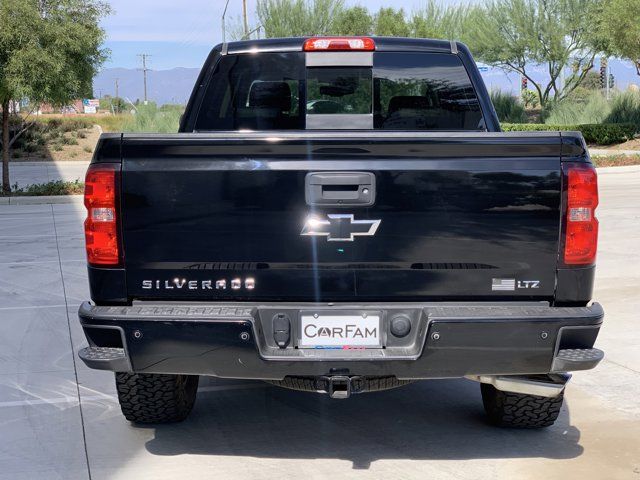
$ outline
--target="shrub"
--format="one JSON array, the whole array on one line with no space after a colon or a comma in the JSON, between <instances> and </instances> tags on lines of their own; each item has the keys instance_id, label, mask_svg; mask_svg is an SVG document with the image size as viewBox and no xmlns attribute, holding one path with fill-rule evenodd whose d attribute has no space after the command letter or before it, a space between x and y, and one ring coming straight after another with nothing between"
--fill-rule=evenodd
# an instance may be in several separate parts
<instances>
[{"instance_id":1,"label":"shrub","mask_svg":"<svg viewBox=\"0 0 640 480\"><path fill-rule=\"evenodd\" d=\"M625 91L614 96L611 103L610 113L606 117L604 120L607 123L628 123L636 125L640 131L640 92L636 91Z\"/></svg>"},{"instance_id":2,"label":"shrub","mask_svg":"<svg viewBox=\"0 0 640 480\"><path fill-rule=\"evenodd\" d=\"M495 90L490 93L490 97L495 109L498 118L500 122L521 123L528 121L524 107L517 98L507 93L497 90Z\"/></svg>"},{"instance_id":3,"label":"shrub","mask_svg":"<svg viewBox=\"0 0 640 480\"><path fill-rule=\"evenodd\" d=\"M59 129L62 125L62 119L58 118L46 118L41 120L42 124L48 126L50 130L51 129Z\"/></svg>"},{"instance_id":4,"label":"shrub","mask_svg":"<svg viewBox=\"0 0 640 480\"><path fill-rule=\"evenodd\" d=\"M36 152L40 150L41 146L38 141L30 140L26 141L28 142L23 142L20 146L20 150L21 150L26 153L32 153ZM17 148L14 154L14 156L18 153L18 149Z\"/></svg>"},{"instance_id":5,"label":"shrub","mask_svg":"<svg viewBox=\"0 0 640 480\"><path fill-rule=\"evenodd\" d=\"M88 119L92 123L100 126L105 133L112 132L119 132L123 131L123 126L126 121L130 118L130 114L120 114L116 115L93 115L84 118Z\"/></svg>"},{"instance_id":6,"label":"shrub","mask_svg":"<svg viewBox=\"0 0 640 480\"><path fill-rule=\"evenodd\" d=\"M180 117L185 107L165 106L158 108L155 104L151 103L147 105L138 105L136 114L129 117L123 126L123 130L127 132L166 133L176 133L178 130Z\"/></svg>"},{"instance_id":7,"label":"shrub","mask_svg":"<svg viewBox=\"0 0 640 480\"><path fill-rule=\"evenodd\" d=\"M38 196L61 195L71 195L82 194L84 191L84 183L78 180L72 181L63 181L59 180L41 184L35 184L20 188L16 185L12 188L12 195L21 196Z\"/></svg>"},{"instance_id":8,"label":"shrub","mask_svg":"<svg viewBox=\"0 0 640 480\"><path fill-rule=\"evenodd\" d=\"M521 92L521 98L523 102L525 107L537 108L539 105L539 96L533 91L528 89Z\"/></svg>"},{"instance_id":9,"label":"shrub","mask_svg":"<svg viewBox=\"0 0 640 480\"><path fill-rule=\"evenodd\" d=\"M581 98L570 97L558 103L551 105L545 115L545 123L552 125L569 125L592 124L603 123L611 108L604 96L598 92L593 92L585 97ZM609 122L612 123L627 123L625 122Z\"/></svg>"},{"instance_id":10,"label":"shrub","mask_svg":"<svg viewBox=\"0 0 640 480\"><path fill-rule=\"evenodd\" d=\"M93 123L86 117L55 117L51 118L43 117L38 118L38 123L39 123L45 126L50 130L61 130L65 132L69 132L91 127Z\"/></svg>"},{"instance_id":11,"label":"shrub","mask_svg":"<svg viewBox=\"0 0 640 480\"><path fill-rule=\"evenodd\" d=\"M571 125L530 124L501 124L503 131L580 131L588 144L607 145L623 142L633 138L638 131L638 126L631 124L593 124Z\"/></svg>"},{"instance_id":12,"label":"shrub","mask_svg":"<svg viewBox=\"0 0 640 480\"><path fill-rule=\"evenodd\" d=\"M72 136L61 136L60 139L60 143L64 145L78 145L78 143L77 139Z\"/></svg>"},{"instance_id":13,"label":"shrub","mask_svg":"<svg viewBox=\"0 0 640 480\"><path fill-rule=\"evenodd\" d=\"M91 122L86 119L82 118L72 118L70 119L65 119L62 127L65 132L76 132L83 129L91 128L92 126Z\"/></svg>"}]
</instances>

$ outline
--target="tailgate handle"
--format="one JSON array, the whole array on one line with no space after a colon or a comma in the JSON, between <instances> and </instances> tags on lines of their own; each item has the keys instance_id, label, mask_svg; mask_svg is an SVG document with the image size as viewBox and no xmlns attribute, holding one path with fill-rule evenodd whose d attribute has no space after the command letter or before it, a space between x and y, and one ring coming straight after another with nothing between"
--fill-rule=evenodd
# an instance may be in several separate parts
<instances>
[{"instance_id":1,"label":"tailgate handle","mask_svg":"<svg viewBox=\"0 0 640 480\"><path fill-rule=\"evenodd\" d=\"M374 204L376 191L375 174L368 172L315 172L307 174L305 182L305 195L306 203L311 206L370 206Z\"/></svg>"}]
</instances>

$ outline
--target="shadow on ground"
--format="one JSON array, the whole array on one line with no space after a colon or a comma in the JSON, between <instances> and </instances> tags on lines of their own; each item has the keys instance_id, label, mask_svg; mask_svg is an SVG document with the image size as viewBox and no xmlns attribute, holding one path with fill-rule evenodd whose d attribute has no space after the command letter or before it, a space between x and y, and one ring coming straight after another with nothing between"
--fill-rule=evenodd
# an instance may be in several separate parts
<instances>
[{"instance_id":1,"label":"shadow on ground","mask_svg":"<svg viewBox=\"0 0 640 480\"><path fill-rule=\"evenodd\" d=\"M355 396L348 400L333 400L323 395L284 390L276 387L252 388L200 393L193 414L183 424L149 427L155 429L155 436L145 444L148 451L156 455L199 454L284 459L338 459L351 461L354 469L368 469L373 461L385 459L409 459L414 460L437 459L454 460L504 458L533 458L566 459L580 456L584 449L578 444L581 432L569 424L569 416L566 406L554 427L542 430L506 430L489 426L484 419L478 385L466 380L443 380L418 383L392 391Z\"/></svg>"}]
</instances>

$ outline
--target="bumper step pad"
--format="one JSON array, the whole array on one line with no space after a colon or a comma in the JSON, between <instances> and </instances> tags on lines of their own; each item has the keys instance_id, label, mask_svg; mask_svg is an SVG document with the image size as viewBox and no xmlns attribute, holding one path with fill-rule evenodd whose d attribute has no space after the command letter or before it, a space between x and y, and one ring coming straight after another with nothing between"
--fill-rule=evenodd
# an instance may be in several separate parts
<instances>
[{"instance_id":1,"label":"bumper step pad","mask_svg":"<svg viewBox=\"0 0 640 480\"><path fill-rule=\"evenodd\" d=\"M126 354L124 348L96 347L90 347L92 346L81 349L78 353L79 357L83 360L88 367L96 369L115 371L126 372L131 370L130 364Z\"/></svg>"},{"instance_id":2,"label":"bumper step pad","mask_svg":"<svg viewBox=\"0 0 640 480\"><path fill-rule=\"evenodd\" d=\"M589 349L563 349L559 350L553 362L552 369L553 372L561 372L593 369L604 357L604 352L595 348L591 348Z\"/></svg>"}]
</instances>

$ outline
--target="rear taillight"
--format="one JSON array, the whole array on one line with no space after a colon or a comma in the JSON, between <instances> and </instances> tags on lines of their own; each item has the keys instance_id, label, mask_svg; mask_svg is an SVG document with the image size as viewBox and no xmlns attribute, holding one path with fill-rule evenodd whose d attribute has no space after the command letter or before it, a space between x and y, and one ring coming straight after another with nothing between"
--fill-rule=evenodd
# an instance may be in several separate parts
<instances>
[{"instance_id":1,"label":"rear taillight","mask_svg":"<svg viewBox=\"0 0 640 480\"><path fill-rule=\"evenodd\" d=\"M320 37L307 39L304 43L303 50L306 51L375 51L375 43L373 39L368 37Z\"/></svg>"},{"instance_id":2,"label":"rear taillight","mask_svg":"<svg viewBox=\"0 0 640 480\"><path fill-rule=\"evenodd\" d=\"M565 265L591 265L595 263L597 247L598 227L598 221L595 216L595 211L599 201L598 196L597 176L595 168L591 164L577 163L565 163L563 167L566 197L566 210L564 222L564 245L563 260Z\"/></svg>"},{"instance_id":3,"label":"rear taillight","mask_svg":"<svg viewBox=\"0 0 640 480\"><path fill-rule=\"evenodd\" d=\"M87 217L84 224L87 257L89 265L102 266L120 266L122 258L119 238L118 189L120 174L120 164L106 164L90 164L85 180L84 204L87 209Z\"/></svg>"}]
</instances>

